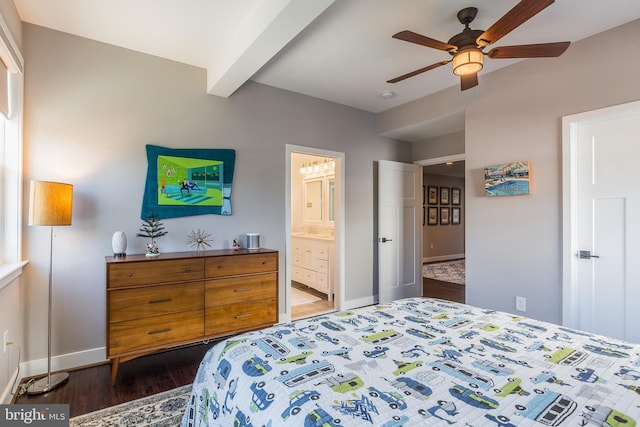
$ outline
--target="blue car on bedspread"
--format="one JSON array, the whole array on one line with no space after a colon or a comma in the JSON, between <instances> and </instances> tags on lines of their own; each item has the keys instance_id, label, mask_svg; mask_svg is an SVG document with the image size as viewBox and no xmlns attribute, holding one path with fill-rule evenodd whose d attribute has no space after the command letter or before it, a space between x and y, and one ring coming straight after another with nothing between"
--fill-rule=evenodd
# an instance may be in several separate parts
<instances>
[{"instance_id":1,"label":"blue car on bedspread","mask_svg":"<svg viewBox=\"0 0 640 427\"><path fill-rule=\"evenodd\" d=\"M382 305L373 306L306 319L232 337L217 344L206 354L197 373L182 426L300 426L311 427L352 426L435 426L457 424L465 426L635 426L640 416L640 345L591 334L514 315L436 299L409 298Z\"/></svg>"}]
</instances>

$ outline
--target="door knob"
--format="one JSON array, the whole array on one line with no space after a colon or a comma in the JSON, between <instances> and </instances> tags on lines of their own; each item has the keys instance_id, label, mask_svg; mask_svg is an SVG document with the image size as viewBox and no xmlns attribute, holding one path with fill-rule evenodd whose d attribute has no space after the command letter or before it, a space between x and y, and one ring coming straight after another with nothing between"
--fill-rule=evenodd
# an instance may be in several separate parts
<instances>
[{"instance_id":1,"label":"door knob","mask_svg":"<svg viewBox=\"0 0 640 427\"><path fill-rule=\"evenodd\" d=\"M585 250L581 250L578 253L578 257L581 259L600 258L596 255L592 255L590 251Z\"/></svg>"},{"instance_id":2,"label":"door knob","mask_svg":"<svg viewBox=\"0 0 640 427\"><path fill-rule=\"evenodd\" d=\"M385 237L384 237L379 240L383 243L392 241L392 239L388 239Z\"/></svg>"}]
</instances>

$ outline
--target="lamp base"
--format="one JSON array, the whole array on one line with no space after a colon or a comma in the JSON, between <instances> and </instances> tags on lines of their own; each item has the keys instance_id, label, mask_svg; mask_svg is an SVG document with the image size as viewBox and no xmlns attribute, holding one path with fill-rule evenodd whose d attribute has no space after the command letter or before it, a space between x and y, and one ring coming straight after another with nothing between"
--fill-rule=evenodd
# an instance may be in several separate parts
<instances>
[{"instance_id":1,"label":"lamp base","mask_svg":"<svg viewBox=\"0 0 640 427\"><path fill-rule=\"evenodd\" d=\"M26 393L29 395L34 395L46 393L55 388L64 384L68 381L69 375L66 371L53 374L44 376L30 385L27 389Z\"/></svg>"}]
</instances>

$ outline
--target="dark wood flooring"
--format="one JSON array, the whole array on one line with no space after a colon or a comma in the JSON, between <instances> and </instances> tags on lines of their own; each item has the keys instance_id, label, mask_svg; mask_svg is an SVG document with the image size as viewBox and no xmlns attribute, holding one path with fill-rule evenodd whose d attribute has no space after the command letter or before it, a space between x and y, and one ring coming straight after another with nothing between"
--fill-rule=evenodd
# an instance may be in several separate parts
<instances>
[{"instance_id":1,"label":"dark wood flooring","mask_svg":"<svg viewBox=\"0 0 640 427\"><path fill-rule=\"evenodd\" d=\"M118 380L115 386L110 386L110 364L104 364L70 371L70 376L67 383L45 394L32 396L24 395L16 399L14 403L23 404L70 404L70 417L83 414L165 391L192 383L200 363L205 353L215 343L211 342L207 344L200 344L146 356L121 364L119 369Z\"/></svg>"},{"instance_id":2,"label":"dark wood flooring","mask_svg":"<svg viewBox=\"0 0 640 427\"><path fill-rule=\"evenodd\" d=\"M423 297L432 297L463 303L466 301L465 294L465 286L457 284L423 277Z\"/></svg>"},{"instance_id":3,"label":"dark wood flooring","mask_svg":"<svg viewBox=\"0 0 640 427\"><path fill-rule=\"evenodd\" d=\"M33 396L22 395L12 403L27 404L36 404L61 403L70 405L70 416L72 417L158 393L192 383L202 358L214 342L208 344L200 344L167 351L143 357L121 364L116 386L110 386L110 364L103 364L70 371L70 376L67 383L45 394ZM423 278L423 295L461 302L465 300L464 286L436 280ZM296 313L302 317L311 313ZM328 306L315 308L327 310Z\"/></svg>"}]
</instances>

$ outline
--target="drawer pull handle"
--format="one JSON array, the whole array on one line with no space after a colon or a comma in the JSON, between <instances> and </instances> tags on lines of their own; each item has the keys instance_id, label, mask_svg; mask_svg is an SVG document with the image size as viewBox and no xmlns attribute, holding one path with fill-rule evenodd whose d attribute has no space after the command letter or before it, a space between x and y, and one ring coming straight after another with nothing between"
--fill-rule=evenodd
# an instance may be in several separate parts
<instances>
[{"instance_id":1,"label":"drawer pull handle","mask_svg":"<svg viewBox=\"0 0 640 427\"><path fill-rule=\"evenodd\" d=\"M148 332L148 335L151 335L163 333L171 331L171 328L161 329L163 330L152 331Z\"/></svg>"},{"instance_id":2,"label":"drawer pull handle","mask_svg":"<svg viewBox=\"0 0 640 427\"><path fill-rule=\"evenodd\" d=\"M241 318L247 317L252 315L250 314L252 313L246 313L248 314L244 314L235 316L236 319Z\"/></svg>"},{"instance_id":3,"label":"drawer pull handle","mask_svg":"<svg viewBox=\"0 0 640 427\"><path fill-rule=\"evenodd\" d=\"M252 290L252 288L237 288L239 289L234 289L234 292L243 292Z\"/></svg>"},{"instance_id":4,"label":"drawer pull handle","mask_svg":"<svg viewBox=\"0 0 640 427\"><path fill-rule=\"evenodd\" d=\"M172 301L171 297L166 299L162 299L149 301L148 303L151 304L163 303Z\"/></svg>"},{"instance_id":5,"label":"drawer pull handle","mask_svg":"<svg viewBox=\"0 0 640 427\"><path fill-rule=\"evenodd\" d=\"M185 271L188 272L192 271L191 270L191 268L190 267L186 267Z\"/></svg>"},{"instance_id":6,"label":"drawer pull handle","mask_svg":"<svg viewBox=\"0 0 640 427\"><path fill-rule=\"evenodd\" d=\"M127 276L130 277L134 277L135 274L133 273L128 273Z\"/></svg>"}]
</instances>

